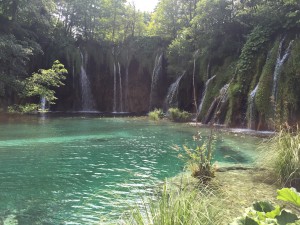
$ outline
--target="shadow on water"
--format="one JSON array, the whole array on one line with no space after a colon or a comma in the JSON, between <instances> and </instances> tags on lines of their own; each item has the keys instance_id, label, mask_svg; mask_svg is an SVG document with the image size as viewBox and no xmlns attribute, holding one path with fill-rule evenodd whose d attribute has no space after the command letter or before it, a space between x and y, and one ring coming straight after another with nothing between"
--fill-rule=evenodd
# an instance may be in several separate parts
<instances>
[{"instance_id":1,"label":"shadow on water","mask_svg":"<svg viewBox=\"0 0 300 225\"><path fill-rule=\"evenodd\" d=\"M244 164L249 162L249 161L246 156L244 156L242 152L236 150L229 146L220 146L217 150L217 151L224 160L224 161L229 162L236 163L240 163Z\"/></svg>"}]
</instances>

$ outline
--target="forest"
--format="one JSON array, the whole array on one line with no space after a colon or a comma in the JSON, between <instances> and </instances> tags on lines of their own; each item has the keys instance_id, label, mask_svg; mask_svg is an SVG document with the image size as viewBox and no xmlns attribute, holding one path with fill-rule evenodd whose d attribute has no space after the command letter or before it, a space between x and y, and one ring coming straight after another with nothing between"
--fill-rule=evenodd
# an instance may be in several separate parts
<instances>
[{"instance_id":1,"label":"forest","mask_svg":"<svg viewBox=\"0 0 300 225\"><path fill-rule=\"evenodd\" d=\"M70 111L91 110L106 112L147 112L155 108L167 110L170 106L196 113L199 122L207 123L213 119L219 123L234 127L246 127L256 129L274 129L274 121L286 121L293 123L299 120L300 111L299 68L299 38L300 6L298 0L211 0L160 0L153 13L137 11L134 4L123 0L88 0L84 1L54 0L1 0L0 5L1 32L0 79L0 105L2 110L14 109L33 110L36 106L23 106L29 103L39 104L42 94L51 104L56 97L41 93L47 90L56 93L58 99L55 105L51 105L50 110ZM50 68L55 60L59 60L68 72L64 86L35 82L34 86L40 86L39 91L31 92L28 88L28 78L41 69Z\"/></svg>"}]
</instances>

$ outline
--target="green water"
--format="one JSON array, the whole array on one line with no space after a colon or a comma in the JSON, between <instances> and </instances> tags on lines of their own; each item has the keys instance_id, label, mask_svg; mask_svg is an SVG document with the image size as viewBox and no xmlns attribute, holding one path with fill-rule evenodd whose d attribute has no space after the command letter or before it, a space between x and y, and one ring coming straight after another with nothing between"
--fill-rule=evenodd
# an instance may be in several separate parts
<instances>
[{"instance_id":1,"label":"green water","mask_svg":"<svg viewBox=\"0 0 300 225\"><path fill-rule=\"evenodd\" d=\"M112 220L118 219L123 212L141 199L141 196L152 192L154 187L165 178L174 176L182 171L183 163L176 157L178 153L172 149L172 145L192 144L192 136L197 130L187 125L164 122L158 123L144 119L124 118L105 118L61 117L59 118L35 118L25 121L21 120L1 122L0 128L0 222L11 215L15 215L20 225L47 224L96 224L105 219ZM217 138L215 160L224 163L252 163L251 155L258 141L256 138L248 138L223 134ZM202 136L207 136L208 130L202 130Z\"/></svg>"}]
</instances>

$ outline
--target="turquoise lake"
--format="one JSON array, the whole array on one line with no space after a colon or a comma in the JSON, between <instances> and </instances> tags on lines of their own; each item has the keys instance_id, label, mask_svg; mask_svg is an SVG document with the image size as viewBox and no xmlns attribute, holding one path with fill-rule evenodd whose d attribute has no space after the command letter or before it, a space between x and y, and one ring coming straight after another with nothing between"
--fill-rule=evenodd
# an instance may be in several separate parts
<instances>
[{"instance_id":1,"label":"turquoise lake","mask_svg":"<svg viewBox=\"0 0 300 225\"><path fill-rule=\"evenodd\" d=\"M141 196L152 193L155 187L166 178L172 177L183 171L184 163L177 157L178 153L172 147L176 145L181 146L185 144L190 146L194 145L192 137L199 129L183 124L149 121L145 118L104 118L77 116L69 117L36 117L21 119L2 120L0 124L0 225L7 218L13 216L20 225L49 224L103 224L98 221L116 221L128 208L141 200ZM223 133L217 135L217 140L215 146L215 160L221 163L229 164L236 163L248 164L253 162L256 146L261 139ZM200 129L201 133L204 138L208 136L210 130Z\"/></svg>"}]
</instances>

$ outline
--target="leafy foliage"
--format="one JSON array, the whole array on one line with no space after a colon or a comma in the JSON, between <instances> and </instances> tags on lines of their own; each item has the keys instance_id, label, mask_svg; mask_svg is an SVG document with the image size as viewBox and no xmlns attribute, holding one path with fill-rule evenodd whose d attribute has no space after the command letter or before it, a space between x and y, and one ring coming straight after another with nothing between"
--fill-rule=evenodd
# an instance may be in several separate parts
<instances>
[{"instance_id":1,"label":"leafy foliage","mask_svg":"<svg viewBox=\"0 0 300 225\"><path fill-rule=\"evenodd\" d=\"M39 106L40 105L34 104L28 104L24 105L17 105L9 106L8 108L8 112L11 113L29 113L36 112L38 110Z\"/></svg>"},{"instance_id":2,"label":"leafy foliage","mask_svg":"<svg viewBox=\"0 0 300 225\"><path fill-rule=\"evenodd\" d=\"M22 77L26 76L27 70L26 65L29 60L29 58L33 53L33 49L28 42L24 41L17 40L14 35L10 34L11 35L0 35L0 92L0 96L5 96L5 91L12 90L17 90L21 87L19 82Z\"/></svg>"},{"instance_id":3,"label":"leafy foliage","mask_svg":"<svg viewBox=\"0 0 300 225\"><path fill-rule=\"evenodd\" d=\"M285 208L277 205L275 206L268 202L257 202L253 204L252 208L247 209L245 216L238 218L232 223L229 225L264 225L268 224L279 225L296 225L300 223L300 218L295 214L289 211L284 209ZM278 195L277 198L286 202L294 204L298 207L300 207L300 194L293 189L285 188L277 191Z\"/></svg>"},{"instance_id":4,"label":"leafy foliage","mask_svg":"<svg viewBox=\"0 0 300 225\"><path fill-rule=\"evenodd\" d=\"M56 99L55 95L55 91L51 88L58 87L62 86L60 85L65 85L61 82L67 77L63 76L68 72L61 63L57 60L53 63L53 64L51 69L42 69L37 73L33 73L31 77L27 78L25 82L25 91L24 95L28 97L35 96L45 97L46 100L51 104L53 104Z\"/></svg>"},{"instance_id":5,"label":"leafy foliage","mask_svg":"<svg viewBox=\"0 0 300 225\"><path fill-rule=\"evenodd\" d=\"M296 207L300 208L300 193L296 192L295 189L285 188L282 189L277 191L277 199L294 204Z\"/></svg>"}]
</instances>

